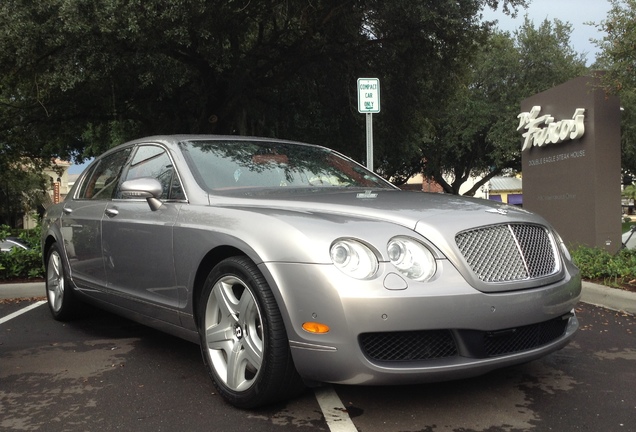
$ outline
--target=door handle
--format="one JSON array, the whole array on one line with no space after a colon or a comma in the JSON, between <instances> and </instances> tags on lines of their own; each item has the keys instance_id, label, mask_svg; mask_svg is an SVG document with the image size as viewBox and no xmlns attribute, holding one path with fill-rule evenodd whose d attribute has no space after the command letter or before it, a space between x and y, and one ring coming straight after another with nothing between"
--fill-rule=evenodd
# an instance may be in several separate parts
<instances>
[{"instance_id":1,"label":"door handle","mask_svg":"<svg viewBox=\"0 0 636 432\"><path fill-rule=\"evenodd\" d=\"M116 209L111 208L107 208L106 210L105 208L105 214L110 217L113 217L118 215L118 210Z\"/></svg>"},{"instance_id":2,"label":"door handle","mask_svg":"<svg viewBox=\"0 0 636 432\"><path fill-rule=\"evenodd\" d=\"M68 215L72 213L74 211L70 208L68 208L64 207L62 211L63 211L64 214Z\"/></svg>"}]
</instances>

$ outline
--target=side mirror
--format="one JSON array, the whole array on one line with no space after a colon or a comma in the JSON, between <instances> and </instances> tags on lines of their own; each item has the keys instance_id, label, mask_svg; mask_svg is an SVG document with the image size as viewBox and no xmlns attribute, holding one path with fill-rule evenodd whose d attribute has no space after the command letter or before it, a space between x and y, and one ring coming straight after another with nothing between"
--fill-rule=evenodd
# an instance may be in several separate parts
<instances>
[{"instance_id":1,"label":"side mirror","mask_svg":"<svg viewBox=\"0 0 636 432\"><path fill-rule=\"evenodd\" d=\"M145 198L147 201L152 211L158 210L162 205L160 198L163 192L163 188L160 182L154 178L148 177L142 177L136 179L128 180L122 183L120 190L122 197L129 198Z\"/></svg>"}]
</instances>

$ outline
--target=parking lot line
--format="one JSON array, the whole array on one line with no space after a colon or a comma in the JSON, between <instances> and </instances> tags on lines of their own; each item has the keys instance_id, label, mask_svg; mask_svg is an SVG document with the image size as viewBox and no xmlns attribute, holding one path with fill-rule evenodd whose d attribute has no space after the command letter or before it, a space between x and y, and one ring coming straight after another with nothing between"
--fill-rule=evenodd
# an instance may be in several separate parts
<instances>
[{"instance_id":1,"label":"parking lot line","mask_svg":"<svg viewBox=\"0 0 636 432\"><path fill-rule=\"evenodd\" d=\"M8 315L5 317L0 318L0 325L10 320L39 306L46 303L46 301L38 301L26 307Z\"/></svg>"},{"instance_id":2,"label":"parking lot line","mask_svg":"<svg viewBox=\"0 0 636 432\"><path fill-rule=\"evenodd\" d=\"M333 388L333 387L326 385L314 390L315 396L320 406L330 431L333 432L358 432L351 419L347 410L343 405L340 399Z\"/></svg>"}]
</instances>

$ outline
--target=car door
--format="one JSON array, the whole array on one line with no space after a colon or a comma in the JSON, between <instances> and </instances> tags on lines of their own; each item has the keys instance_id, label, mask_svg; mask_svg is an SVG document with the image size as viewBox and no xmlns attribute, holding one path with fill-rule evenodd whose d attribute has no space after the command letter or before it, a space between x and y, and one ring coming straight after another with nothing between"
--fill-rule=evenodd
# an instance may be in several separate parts
<instances>
[{"instance_id":1,"label":"car door","mask_svg":"<svg viewBox=\"0 0 636 432\"><path fill-rule=\"evenodd\" d=\"M123 307L163 321L180 324L177 310L179 302L179 289L176 285L176 279L173 256L173 228L185 197L179 179L168 152L158 144L138 145L122 182L142 177L150 177L159 180L163 187L162 199L163 205L156 211L151 210L146 200L137 198L124 198L120 195L106 206L102 227L103 248L105 259L105 270L109 289L113 295L111 301Z\"/></svg>"},{"instance_id":2,"label":"car door","mask_svg":"<svg viewBox=\"0 0 636 432\"><path fill-rule=\"evenodd\" d=\"M106 277L102 251L102 230L101 223L107 204L112 197L124 166L131 152L131 147L107 155L97 161L80 179L81 185L73 198L65 201L61 221L61 230L71 270L71 276L78 289L94 297L106 299Z\"/></svg>"}]
</instances>

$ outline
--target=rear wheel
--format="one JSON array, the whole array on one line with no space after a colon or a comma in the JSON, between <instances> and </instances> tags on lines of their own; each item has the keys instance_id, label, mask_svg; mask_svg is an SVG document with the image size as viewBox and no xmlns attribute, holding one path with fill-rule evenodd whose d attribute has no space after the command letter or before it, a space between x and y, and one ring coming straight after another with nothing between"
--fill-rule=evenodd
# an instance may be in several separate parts
<instances>
[{"instance_id":1,"label":"rear wheel","mask_svg":"<svg viewBox=\"0 0 636 432\"><path fill-rule=\"evenodd\" d=\"M221 395L233 405L242 408L252 408L293 397L303 389L303 384L294 367L284 325L277 304L267 283L253 262L245 257L233 257L220 262L211 272L206 280L199 307L199 330L203 357L208 371Z\"/></svg>"},{"instance_id":2,"label":"rear wheel","mask_svg":"<svg viewBox=\"0 0 636 432\"><path fill-rule=\"evenodd\" d=\"M46 262L46 290L48 305L54 319L62 321L72 318L77 313L77 302L70 287L67 283L66 277L61 255L58 247L55 242L49 250Z\"/></svg>"}]
</instances>

